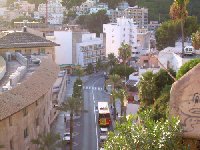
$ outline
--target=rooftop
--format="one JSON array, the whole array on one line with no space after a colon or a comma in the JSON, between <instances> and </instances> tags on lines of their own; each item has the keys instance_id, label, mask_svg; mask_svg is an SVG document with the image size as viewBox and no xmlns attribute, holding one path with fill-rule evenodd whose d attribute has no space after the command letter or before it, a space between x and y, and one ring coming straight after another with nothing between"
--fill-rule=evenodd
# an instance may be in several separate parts
<instances>
[{"instance_id":1,"label":"rooftop","mask_svg":"<svg viewBox=\"0 0 200 150\"><path fill-rule=\"evenodd\" d=\"M14 33L10 33L4 36L0 39L0 48L25 48L30 47L28 48L35 47L44 47L59 46L59 44L57 44L51 41L36 35L26 32L12 32Z\"/></svg>"},{"instance_id":2,"label":"rooftop","mask_svg":"<svg viewBox=\"0 0 200 150\"><path fill-rule=\"evenodd\" d=\"M19 111L35 102L35 101L41 97L52 87L54 83L57 78L57 74L59 70L58 66L54 63L52 59L48 58L42 60L40 65L31 76L24 81L19 85L9 91L5 92L0 95L0 120L2 120Z\"/></svg>"}]
</instances>

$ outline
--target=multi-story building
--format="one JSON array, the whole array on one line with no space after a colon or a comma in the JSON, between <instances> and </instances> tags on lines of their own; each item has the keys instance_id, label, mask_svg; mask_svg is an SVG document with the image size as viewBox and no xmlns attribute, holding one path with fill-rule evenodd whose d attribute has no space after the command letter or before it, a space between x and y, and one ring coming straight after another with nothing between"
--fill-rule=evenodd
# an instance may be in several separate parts
<instances>
[{"instance_id":1,"label":"multi-story building","mask_svg":"<svg viewBox=\"0 0 200 150\"><path fill-rule=\"evenodd\" d=\"M98 38L95 33L84 33L86 34L82 34L81 40L82 41L76 44L77 58L77 63L83 67L84 67L88 66L89 63L92 63L94 66L98 60L105 60L105 49L103 45L103 38Z\"/></svg>"},{"instance_id":2,"label":"multi-story building","mask_svg":"<svg viewBox=\"0 0 200 150\"><path fill-rule=\"evenodd\" d=\"M4 57L6 61L7 73L10 77L1 79L0 88L1 92L0 99L0 143L6 147L1 150L31 150L36 150L39 148L37 146L32 144L31 140L38 137L39 134L44 134L50 131L50 126L59 111L54 107L60 103L57 101L62 101L63 97L63 90L66 86L65 76L64 72L58 74L59 68L51 58L50 55L54 56L54 48L57 44L47 40L43 37L38 36L28 33L26 29L24 29L24 32L14 32L6 35L0 39L0 55ZM9 83L11 87L8 91L4 92L2 86L5 82L5 81ZM17 80L21 83L14 84L14 80L16 76L21 78ZM6 64L1 61L0 65ZM2 74L2 70L0 70L0 75ZM25 68L25 71L20 69ZM16 73L12 74L14 70Z\"/></svg>"},{"instance_id":3,"label":"multi-story building","mask_svg":"<svg viewBox=\"0 0 200 150\"><path fill-rule=\"evenodd\" d=\"M63 16L64 8L61 3L57 0L49 0L47 4L48 5L44 4L40 4L38 7L38 11L40 19L42 17L46 18L47 17L47 21L50 24L62 24L63 20ZM37 19L38 17L38 15L35 11L35 14L37 14L36 17ZM46 15L46 10L47 10L47 16ZM48 9L46 9L46 5L48 8Z\"/></svg>"},{"instance_id":4,"label":"multi-story building","mask_svg":"<svg viewBox=\"0 0 200 150\"><path fill-rule=\"evenodd\" d=\"M122 43L129 44L132 48L132 52L136 52L137 50L137 27L136 23L133 22L133 19L122 18L118 18L117 21L117 23L113 23L105 24L103 26L103 32L106 33L106 55L107 57L109 53L113 53L116 55L114 56L118 56L118 50Z\"/></svg>"},{"instance_id":5,"label":"multi-story building","mask_svg":"<svg viewBox=\"0 0 200 150\"><path fill-rule=\"evenodd\" d=\"M124 10L109 10L108 17L109 15L110 21L110 22L114 22L113 23L117 22L117 18L119 18L123 16L127 18L132 18L134 22L136 22L139 28L148 28L148 9L146 8L141 8L137 6L133 6L135 7L129 7Z\"/></svg>"},{"instance_id":6,"label":"multi-story building","mask_svg":"<svg viewBox=\"0 0 200 150\"><path fill-rule=\"evenodd\" d=\"M124 10L128 8L129 6L128 2L124 1L123 1L119 3L117 7L119 11L120 10Z\"/></svg>"},{"instance_id":7,"label":"multi-story building","mask_svg":"<svg viewBox=\"0 0 200 150\"><path fill-rule=\"evenodd\" d=\"M90 8L90 14L95 13L96 13L100 10L106 10L107 12L108 8L108 4L106 3L100 3L95 6Z\"/></svg>"},{"instance_id":8,"label":"multi-story building","mask_svg":"<svg viewBox=\"0 0 200 150\"><path fill-rule=\"evenodd\" d=\"M157 28L161 26L161 24L157 21L150 21L149 25L148 26L149 30L152 31L156 31Z\"/></svg>"},{"instance_id":9,"label":"multi-story building","mask_svg":"<svg viewBox=\"0 0 200 150\"><path fill-rule=\"evenodd\" d=\"M89 14L90 10L90 8L94 6L95 4L95 2L93 1L87 1L83 3L79 6L76 6L74 10L78 16L82 15Z\"/></svg>"},{"instance_id":10,"label":"multi-story building","mask_svg":"<svg viewBox=\"0 0 200 150\"><path fill-rule=\"evenodd\" d=\"M15 8L20 10L20 12L26 13L30 13L34 12L35 8L35 4L31 4L27 2L29 1L16 1L18 2L14 2L14 6Z\"/></svg>"},{"instance_id":11,"label":"multi-story building","mask_svg":"<svg viewBox=\"0 0 200 150\"><path fill-rule=\"evenodd\" d=\"M96 37L96 34L87 32L88 31L73 31L69 30L69 31L64 30L62 31L54 31L54 34L50 36L47 36L47 38L55 42L60 44L60 46L56 47L55 51L56 55L55 60L58 65L82 65L83 67L87 66L88 63L92 63L95 64L97 60L101 58L102 61L105 55L105 46L103 42L103 34L100 38ZM83 55L87 55L87 52L92 54L88 54L88 57L87 57ZM84 49L86 50L81 50Z\"/></svg>"}]
</instances>

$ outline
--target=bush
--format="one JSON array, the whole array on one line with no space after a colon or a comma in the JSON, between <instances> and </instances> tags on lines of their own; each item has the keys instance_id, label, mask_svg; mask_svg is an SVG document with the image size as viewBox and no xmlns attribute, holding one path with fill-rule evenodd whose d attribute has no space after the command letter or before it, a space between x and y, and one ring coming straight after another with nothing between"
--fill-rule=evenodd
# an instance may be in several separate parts
<instances>
[{"instance_id":1,"label":"bush","mask_svg":"<svg viewBox=\"0 0 200 150\"><path fill-rule=\"evenodd\" d=\"M200 63L200 59L198 58L196 59L194 59L188 62L187 62L183 65L181 67L178 71L176 77L178 79L179 79L190 70L199 63Z\"/></svg>"}]
</instances>

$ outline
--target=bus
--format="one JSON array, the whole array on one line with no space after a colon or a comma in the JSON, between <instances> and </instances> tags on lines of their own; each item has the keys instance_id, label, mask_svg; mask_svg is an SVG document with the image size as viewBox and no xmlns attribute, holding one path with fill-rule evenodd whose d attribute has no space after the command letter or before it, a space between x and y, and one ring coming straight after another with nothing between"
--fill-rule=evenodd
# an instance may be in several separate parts
<instances>
[{"instance_id":1,"label":"bus","mask_svg":"<svg viewBox=\"0 0 200 150\"><path fill-rule=\"evenodd\" d=\"M110 111L109 109L108 102L98 102L98 109L99 115L98 120L99 126L110 126L111 122Z\"/></svg>"}]
</instances>

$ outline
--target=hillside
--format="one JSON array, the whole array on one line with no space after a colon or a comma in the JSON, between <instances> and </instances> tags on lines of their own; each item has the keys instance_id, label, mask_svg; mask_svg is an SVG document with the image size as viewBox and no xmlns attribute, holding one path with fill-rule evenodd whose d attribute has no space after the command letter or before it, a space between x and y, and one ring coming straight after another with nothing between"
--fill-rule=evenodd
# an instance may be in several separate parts
<instances>
[{"instance_id":1,"label":"hillside","mask_svg":"<svg viewBox=\"0 0 200 150\"><path fill-rule=\"evenodd\" d=\"M138 0L137 3L140 7L141 6L149 8L149 20L159 20L160 17L160 21L164 21L169 18L169 14L168 16L170 5L172 4L173 0ZM190 15L194 15L198 17L199 23L200 21L200 4L199 0L190 0L189 7L188 6L189 13Z\"/></svg>"}]
</instances>

